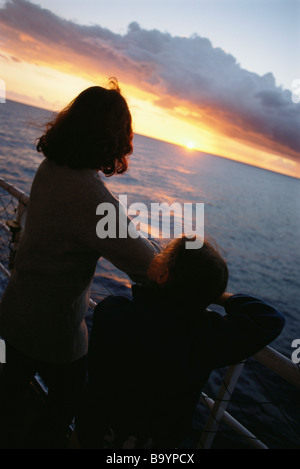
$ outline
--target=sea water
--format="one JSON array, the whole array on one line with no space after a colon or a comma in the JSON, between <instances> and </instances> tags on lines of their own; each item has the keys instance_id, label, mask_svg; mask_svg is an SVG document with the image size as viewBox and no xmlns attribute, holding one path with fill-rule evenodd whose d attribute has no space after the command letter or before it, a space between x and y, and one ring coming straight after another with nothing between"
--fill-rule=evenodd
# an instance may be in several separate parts
<instances>
[{"instance_id":1,"label":"sea water","mask_svg":"<svg viewBox=\"0 0 300 469\"><path fill-rule=\"evenodd\" d=\"M300 338L300 278L299 274L300 258L299 248L300 228L300 180L228 159L192 150L136 134L130 170L125 174L105 179L106 184L116 196L127 194L128 205L136 202L143 203L148 207L153 203L204 203L204 221L205 233L219 245L228 262L229 272L228 291L253 294L276 306L286 316L286 325L281 335L270 345L290 359L293 350L291 344L294 339ZM242 374L232 400L231 408L235 416L263 439L271 447L300 447L299 438L300 403L299 392L255 362L250 360L250 365ZM11 101L0 104L0 176L29 194L35 171L43 159L36 151L34 142L43 132L42 125L54 116L51 112ZM108 293L130 296L130 282L127 276L105 260L100 260L92 287L92 297L97 301ZM220 381L220 371L215 371L206 389L214 395ZM201 426L202 415L200 408L195 417L195 424ZM281 405L262 404L273 400ZM86 321L90 324L91 311ZM258 407L254 400L262 402Z\"/></svg>"}]
</instances>

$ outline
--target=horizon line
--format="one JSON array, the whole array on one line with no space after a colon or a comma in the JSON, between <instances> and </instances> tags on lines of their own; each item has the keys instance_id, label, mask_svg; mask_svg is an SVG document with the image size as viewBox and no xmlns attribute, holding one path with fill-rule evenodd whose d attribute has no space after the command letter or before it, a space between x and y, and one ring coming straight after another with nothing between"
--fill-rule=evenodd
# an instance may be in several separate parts
<instances>
[{"instance_id":1,"label":"horizon line","mask_svg":"<svg viewBox=\"0 0 300 469\"><path fill-rule=\"evenodd\" d=\"M148 135L139 133L134 131L134 134L147 138L159 141L160 142L166 143L170 145L174 145L187 150L189 153L196 152L206 155L224 159L247 166L253 167L258 169L288 177L293 179L300 180L300 176L294 176L274 170L262 167L254 164L248 163L220 154L218 155L211 153L206 152L195 147L189 150L186 145L172 142L173 141L166 140ZM18 101L15 99L10 98L6 98L6 101L10 101L26 106L45 111L51 112L55 114L61 111L55 111L46 107L36 106L38 105L29 104L28 102ZM4 104L5 102L0 104Z\"/></svg>"}]
</instances>

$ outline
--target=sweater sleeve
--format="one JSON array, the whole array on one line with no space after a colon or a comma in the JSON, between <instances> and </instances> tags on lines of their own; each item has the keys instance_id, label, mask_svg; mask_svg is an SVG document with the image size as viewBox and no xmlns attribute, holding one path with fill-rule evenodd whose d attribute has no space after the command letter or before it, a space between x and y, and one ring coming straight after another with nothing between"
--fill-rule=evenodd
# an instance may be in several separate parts
<instances>
[{"instance_id":1,"label":"sweater sleeve","mask_svg":"<svg viewBox=\"0 0 300 469\"><path fill-rule=\"evenodd\" d=\"M280 335L285 323L284 316L277 309L260 299L249 295L241 294L235 294L227 300L224 306L227 315L223 317L219 315L215 317L215 322L211 332L212 339L210 343L211 349L211 354L210 359L212 368L218 368L229 365L235 364L253 355L266 346Z\"/></svg>"},{"instance_id":2,"label":"sweater sleeve","mask_svg":"<svg viewBox=\"0 0 300 469\"><path fill-rule=\"evenodd\" d=\"M159 247L144 236L140 232L136 231L124 207L109 189L102 180L98 178L91 189L90 193L85 195L84 200L84 216L81 218L84 225L80 231L82 237L81 242L96 253L99 257L103 257L109 261L117 268L126 273L134 282L139 283L143 282L146 278L146 274L149 266L154 256L158 252Z\"/></svg>"}]
</instances>

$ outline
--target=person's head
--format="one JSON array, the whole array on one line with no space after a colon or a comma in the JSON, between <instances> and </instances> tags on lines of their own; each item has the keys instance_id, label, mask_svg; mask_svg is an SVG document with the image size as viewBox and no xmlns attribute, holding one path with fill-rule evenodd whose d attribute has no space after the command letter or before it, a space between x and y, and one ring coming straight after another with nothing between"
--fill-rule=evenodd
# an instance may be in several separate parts
<instances>
[{"instance_id":1,"label":"person's head","mask_svg":"<svg viewBox=\"0 0 300 469\"><path fill-rule=\"evenodd\" d=\"M116 80L111 80L109 89L98 86L93 86L83 91L47 125L44 133L37 141L37 151L42 152L44 156L60 165L66 165L72 168L79 169L86 168L100 170L107 176L124 173L128 168L128 157L133 151L132 142L133 136L131 115L127 104L121 93Z\"/></svg>"},{"instance_id":2,"label":"person's head","mask_svg":"<svg viewBox=\"0 0 300 469\"><path fill-rule=\"evenodd\" d=\"M148 270L148 279L157 285L162 289L167 289L178 298L182 297L197 303L199 307L204 309L210 304L217 300L226 290L228 279L228 269L225 261L217 250L208 241L204 241L203 246L198 249L187 249L186 244L190 240L184 236L182 238L174 239L158 254L153 259Z\"/></svg>"}]
</instances>

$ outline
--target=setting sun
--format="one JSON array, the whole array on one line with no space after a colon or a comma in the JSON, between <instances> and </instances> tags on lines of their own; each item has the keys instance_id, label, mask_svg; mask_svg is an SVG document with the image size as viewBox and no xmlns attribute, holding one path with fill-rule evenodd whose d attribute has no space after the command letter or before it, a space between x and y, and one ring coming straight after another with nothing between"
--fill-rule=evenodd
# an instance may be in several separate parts
<instances>
[{"instance_id":1,"label":"setting sun","mask_svg":"<svg viewBox=\"0 0 300 469\"><path fill-rule=\"evenodd\" d=\"M4 2L0 0L0 27L1 31L0 78L4 82L7 99L57 112L65 107L78 94L89 86L108 86L108 77L113 76L119 80L120 87L131 111L134 125L134 133L183 146L192 157L198 151L220 156L295 177L300 177L300 148L298 135L300 108L293 102L290 85L295 76L292 59L285 63L287 54L282 51L281 61L286 67L280 67L277 60L271 65L263 59L270 56L269 49L271 41L262 41L267 48L261 59L261 67L257 62L256 47L247 47L253 31L245 22L245 40L238 41L242 56L236 56L236 36L232 33L232 44L227 42L229 31L222 23L223 32L218 39L213 34L220 29L213 20L206 32L196 22L193 27L187 21L187 30L183 33L181 20L172 32L164 32L164 23L157 30L150 25L145 29L136 21L132 22L131 11L126 19L120 14L121 22L117 27L114 13L106 25L99 3L95 0L90 0L92 10L86 9L87 18L83 20L80 2L59 2L60 7L54 12L51 0L29 0ZM284 23L282 27L292 45L294 29ZM181 85L183 76L190 77L188 94ZM96 25L82 26L81 21L89 23L89 17ZM286 110L283 117L280 113L283 102ZM291 70L284 79L282 69ZM55 44L63 44L59 54ZM236 20L226 11L230 22ZM261 18L260 26L264 32L264 22ZM244 96L243 100L237 101L235 96ZM70 18L65 17L65 10L69 11ZM279 119L284 119L283 125L279 125ZM183 14L178 6L179 18ZM275 39L278 28L273 29ZM77 15L78 23L72 19Z\"/></svg>"}]
</instances>

